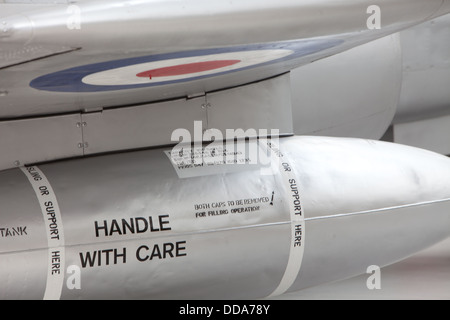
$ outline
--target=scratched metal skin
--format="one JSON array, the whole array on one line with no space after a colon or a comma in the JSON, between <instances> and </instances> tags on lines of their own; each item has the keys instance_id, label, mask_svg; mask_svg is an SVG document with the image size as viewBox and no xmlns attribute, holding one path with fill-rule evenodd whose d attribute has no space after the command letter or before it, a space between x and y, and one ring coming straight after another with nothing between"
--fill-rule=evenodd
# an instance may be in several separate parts
<instances>
[{"instance_id":1,"label":"scratched metal skin","mask_svg":"<svg viewBox=\"0 0 450 320\"><path fill-rule=\"evenodd\" d=\"M81 286L79 290L63 287L61 299L239 299L267 297L275 290L284 274L292 244L288 203L292 195L288 186L283 183L277 170L274 175L262 174L260 170L232 169L225 173L203 175L202 168L195 177L180 178L163 149L150 150L48 164L40 166L55 191L61 211L66 247L66 267L75 265L81 269ZM405 146L370 140L316 137L291 137L280 139L280 149L284 161L290 164L297 182L306 225L302 237L305 249L300 271L289 292L366 272L368 265L387 265L402 259L449 236L450 159L437 154ZM0 294L1 299L42 299L48 268L44 223L35 194L19 169L0 172L2 194L0 226L27 226L27 236L1 238L0 278L3 284ZM195 205L218 203L237 199L262 199L258 210L244 214L222 215L197 218ZM152 216L155 231L142 234L108 232L100 227L96 236L95 222L102 226L115 220ZM126 247L127 258L110 256L108 265L104 259L83 268L80 254L117 249L122 254ZM179 256L148 260L152 245L181 242ZM276 195L270 204L272 192Z\"/></svg>"}]
</instances>

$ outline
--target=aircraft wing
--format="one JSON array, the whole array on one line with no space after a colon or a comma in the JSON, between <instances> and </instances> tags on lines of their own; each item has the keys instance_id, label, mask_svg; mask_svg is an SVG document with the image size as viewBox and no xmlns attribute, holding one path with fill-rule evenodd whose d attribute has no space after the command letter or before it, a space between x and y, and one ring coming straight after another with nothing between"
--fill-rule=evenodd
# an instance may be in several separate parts
<instances>
[{"instance_id":1,"label":"aircraft wing","mask_svg":"<svg viewBox=\"0 0 450 320\"><path fill-rule=\"evenodd\" d=\"M241 85L281 74L302 65L337 53L419 23L445 12L448 1L436 0L387 0L379 2L381 24L379 29L368 28L372 14L370 1L262 1L251 0L235 2L223 1L155 1L79 1L75 3L62 1L0 1L2 26L0 55L2 102L0 119L36 116L122 106L183 97ZM150 79L148 71L156 70L160 73ZM181 72L179 65L187 68Z\"/></svg>"},{"instance_id":2,"label":"aircraft wing","mask_svg":"<svg viewBox=\"0 0 450 320\"><path fill-rule=\"evenodd\" d=\"M325 76L336 60L325 60L346 52L345 59L352 60L357 47L367 44L359 53L382 52L380 56L359 64L363 81L375 69L380 69L372 95L395 84L383 101L393 105L398 87L396 68L399 57L398 41L393 34L450 12L450 0L379 0L375 6L370 0L247 0L243 1L169 0L94 1L0 0L0 147L3 151L0 159L0 279L3 284L0 298L158 298L259 298L270 297L364 272L369 264L388 265L449 236L450 167L448 158L418 149L370 140L294 136L291 90L303 82L291 83L291 71L321 60ZM367 132L393 119L392 108L371 109L362 92L351 109L310 102L296 105L311 113L326 113L336 121L324 124L321 118L307 120L307 132L332 132L338 125L345 128L349 118L353 124L346 132L367 125ZM264 166L251 167L254 147L270 158ZM393 76L378 86L384 75ZM300 79L309 83L307 72ZM323 88L318 78L315 90Z\"/></svg>"}]
</instances>

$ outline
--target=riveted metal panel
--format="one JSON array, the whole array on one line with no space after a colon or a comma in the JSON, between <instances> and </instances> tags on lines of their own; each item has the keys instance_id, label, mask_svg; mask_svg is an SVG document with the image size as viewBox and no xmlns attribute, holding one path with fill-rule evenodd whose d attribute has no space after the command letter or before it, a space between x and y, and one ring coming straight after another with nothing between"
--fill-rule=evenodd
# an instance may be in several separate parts
<instances>
[{"instance_id":1,"label":"riveted metal panel","mask_svg":"<svg viewBox=\"0 0 450 320\"><path fill-rule=\"evenodd\" d=\"M79 145L82 141L82 133L80 125L80 114L60 116L6 121L0 122L0 150L2 150L2 154L0 158L0 170L11 168L17 166L39 162L43 162L57 159L80 156L83 156L83 150Z\"/></svg>"},{"instance_id":2,"label":"riveted metal panel","mask_svg":"<svg viewBox=\"0 0 450 320\"><path fill-rule=\"evenodd\" d=\"M264 130L267 130L268 136L274 128L281 134L293 134L293 128L291 99L290 80L289 73L276 78L224 91L212 93L207 95L208 105L208 113L209 127L218 129L226 134L226 129L242 129L244 130L236 133L236 137L254 137L264 135Z\"/></svg>"},{"instance_id":3,"label":"riveted metal panel","mask_svg":"<svg viewBox=\"0 0 450 320\"><path fill-rule=\"evenodd\" d=\"M270 135L273 129L277 129L280 134L293 134L291 113L289 75L285 75L273 79L227 90L211 93L190 99L184 99L124 108L105 110L100 112L83 114L82 117L85 154L95 154L114 151L127 150L174 144L181 142L208 141L204 133L206 129L218 129L223 137L215 137L220 140L226 137L228 128L239 137L255 137L262 133L263 136ZM242 128L244 131L235 131Z\"/></svg>"},{"instance_id":4,"label":"riveted metal panel","mask_svg":"<svg viewBox=\"0 0 450 320\"><path fill-rule=\"evenodd\" d=\"M177 129L184 129L193 135L194 122L198 121L202 122L206 119L203 107L205 97L200 97L188 100L184 99L160 103L150 104L133 107L107 110L101 112L84 114L82 116L84 126L83 131L85 147L85 154L94 154L114 151L135 149L168 144L176 144L179 140L171 141L173 131Z\"/></svg>"}]
</instances>

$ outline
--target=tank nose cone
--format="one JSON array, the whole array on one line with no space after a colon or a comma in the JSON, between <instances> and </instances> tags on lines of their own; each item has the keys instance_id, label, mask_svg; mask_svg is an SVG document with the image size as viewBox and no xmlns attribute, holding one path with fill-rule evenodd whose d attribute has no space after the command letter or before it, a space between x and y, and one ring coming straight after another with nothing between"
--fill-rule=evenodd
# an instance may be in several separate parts
<instances>
[{"instance_id":1,"label":"tank nose cone","mask_svg":"<svg viewBox=\"0 0 450 320\"><path fill-rule=\"evenodd\" d=\"M299 168L299 180L303 181L303 205L306 223L306 247L301 273L297 287L306 287L366 272L368 266L374 265L383 266L399 261L450 236L450 159L439 154L416 148L378 141L310 137L298 139L301 148L284 145L298 162L295 168Z\"/></svg>"}]
</instances>

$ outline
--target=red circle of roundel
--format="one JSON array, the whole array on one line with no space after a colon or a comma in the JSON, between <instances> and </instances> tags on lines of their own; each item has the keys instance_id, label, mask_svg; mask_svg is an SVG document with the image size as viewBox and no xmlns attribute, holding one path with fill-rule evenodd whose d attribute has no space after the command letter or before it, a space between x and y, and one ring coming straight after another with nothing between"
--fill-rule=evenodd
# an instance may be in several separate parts
<instances>
[{"instance_id":1,"label":"red circle of roundel","mask_svg":"<svg viewBox=\"0 0 450 320\"><path fill-rule=\"evenodd\" d=\"M177 76L208 71L234 65L242 61L240 60L216 60L218 61L213 61L199 62L179 65L167 67L160 68L142 72L136 75L138 77L151 78L160 77Z\"/></svg>"}]
</instances>

